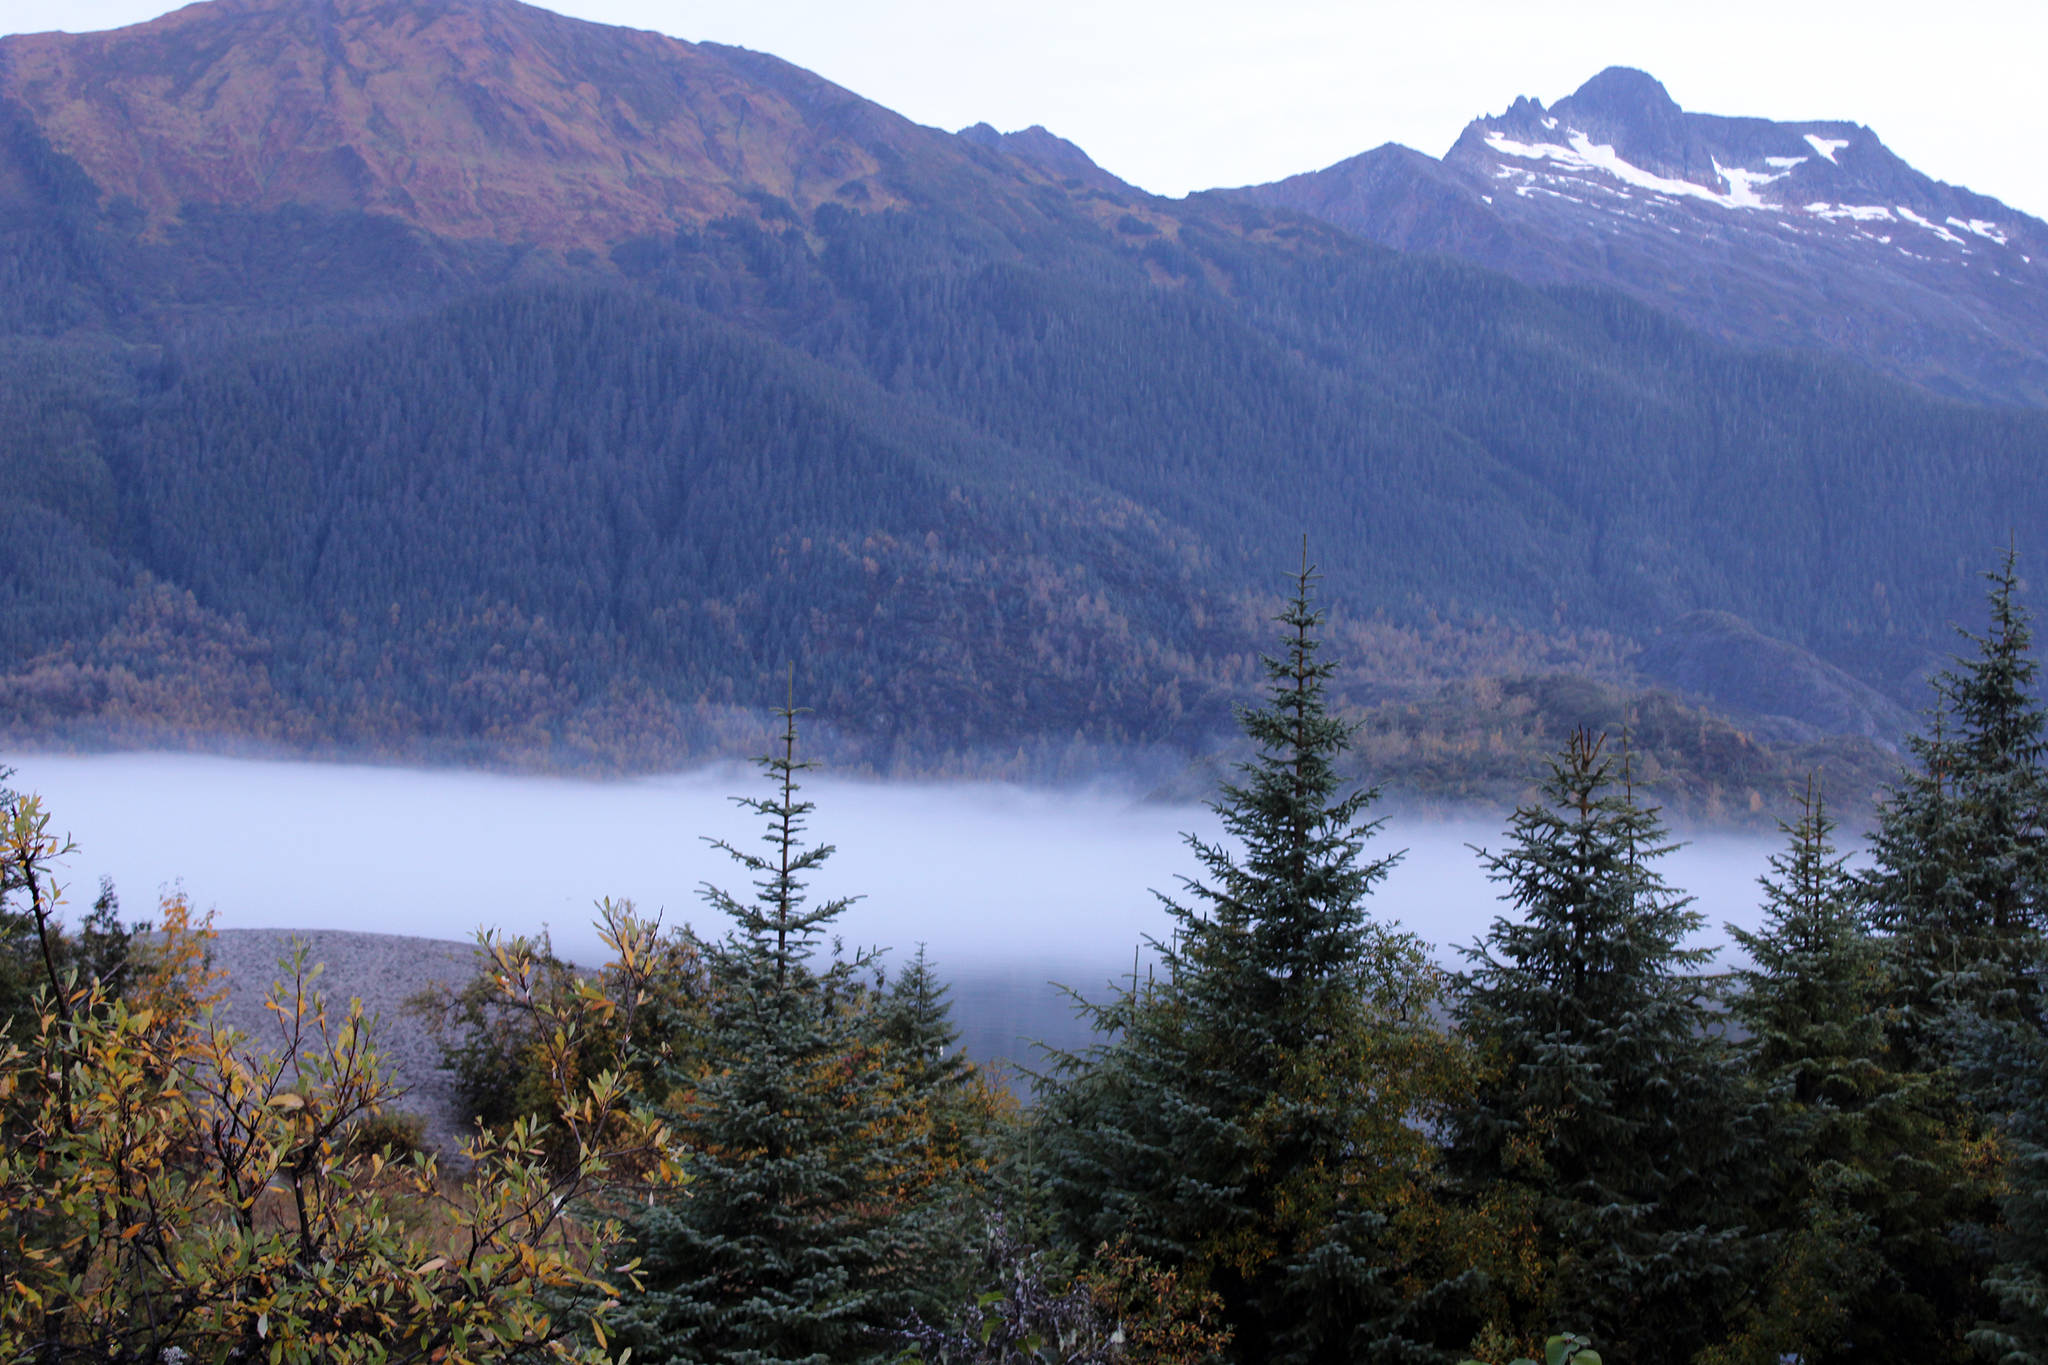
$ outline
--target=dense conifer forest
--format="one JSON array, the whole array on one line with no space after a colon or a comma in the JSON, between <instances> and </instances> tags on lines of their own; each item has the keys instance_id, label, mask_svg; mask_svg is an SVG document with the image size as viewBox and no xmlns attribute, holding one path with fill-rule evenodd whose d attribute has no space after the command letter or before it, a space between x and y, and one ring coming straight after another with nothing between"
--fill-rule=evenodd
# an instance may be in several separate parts
<instances>
[{"instance_id":1,"label":"dense conifer forest","mask_svg":"<svg viewBox=\"0 0 2048 1365\"><path fill-rule=\"evenodd\" d=\"M1337 701L1353 716L1396 703L1447 715L1480 679L1538 698L1567 673L1641 694L1634 650L1684 611L1720 609L1842 665L1914 709L1987 547L2048 522L2031 470L2048 430L2041 414L1962 407L1827 361L1734 351L1597 290L1538 291L1447 261L1400 256L1234 203L1191 201L1170 233L1096 225L1056 195L1028 215L959 197L908 212L784 211L621 244L607 257L440 243L380 219L327 211L199 212L155 236L102 205L46 155L47 204L16 216L0 394L0 472L17 495L0 512L0 722L37 742L261 745L618 770L756 748L773 731L757 702L796 657L826 753L879 770L1057 771L1060 752L1204 751L1232 736L1230 704L1255 680L1267 550L1307 530L1323 552L1353 662ZM1657 761L1737 805L1756 784L1665 747ZM1562 707L1503 753L1522 773L1576 723ZM1776 752L1755 765L1780 784L1817 760ZM1492 719L1448 721L1448 742L1485 741Z\"/></svg>"},{"instance_id":2,"label":"dense conifer forest","mask_svg":"<svg viewBox=\"0 0 2048 1365\"><path fill-rule=\"evenodd\" d=\"M705 888L708 928L657 930L624 905L599 905L610 965L579 972L532 943L487 936L488 960L471 985L424 1000L483 1125L462 1166L411 1151L367 1020L319 999L309 963L286 963L275 997L279 1042L259 1046L214 1020L204 924L173 896L150 934L121 921L112 888L69 929L57 884L66 849L34 795L8 793L0 854L0 1355L43 1362L585 1360L809 1362L1460 1362L1539 1358L1697 1365L2048 1360L2042 1289L2044 973L2048 973L2048 733L2029 618L2009 554L1875 823L1866 867L1845 859L1823 777L1805 786L1759 894L1766 914L1730 963L1695 945L1702 919L1659 869L1672 844L1626 733L1575 732L1482 858L1500 887L1501 915L1455 968L1374 910L1373 887L1401 854L1381 838L1378 792L1344 776L1355 728L1330 709L1340 666L1314 571L1303 561L1241 725L1250 756L1214 794L1223 837L1193 844L1202 872L1164 905L1152 964L1107 996L1080 1000L1096 1043L1045 1058L1024 1105L956 1049L940 962L844 952L832 934L846 903L809 894L833 820L807 800L799 709L786 704L749 808L763 835L732 847L734 886Z\"/></svg>"}]
</instances>

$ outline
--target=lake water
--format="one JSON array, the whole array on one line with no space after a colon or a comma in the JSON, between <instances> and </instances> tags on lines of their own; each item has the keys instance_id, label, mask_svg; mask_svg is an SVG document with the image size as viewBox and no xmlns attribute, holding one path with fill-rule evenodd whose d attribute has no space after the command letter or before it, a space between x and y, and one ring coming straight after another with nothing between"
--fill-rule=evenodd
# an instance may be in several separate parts
<instances>
[{"instance_id":1,"label":"lake water","mask_svg":"<svg viewBox=\"0 0 2048 1365\"><path fill-rule=\"evenodd\" d=\"M661 777L606 782L383 767L158 755L0 755L18 790L40 792L54 819L79 845L65 867L74 906L89 905L100 875L113 876L129 917L146 917L160 889L177 883L223 927L331 928L467 939L482 924L530 934L547 927L564 956L595 961L601 950L588 924L593 900L611 895L710 933L719 927L698 894L707 881L744 895L749 878L706 837L757 849L764 825L729 798L768 793L754 769L726 766ZM955 987L969 1047L979 1055L1020 1055L1019 1034L1069 1044L1080 1039L1050 981L1094 991L1130 969L1134 948L1170 923L1153 894L1197 870L1182 833L1217 834L1216 817L1200 806L1151 804L1108 787L1058 791L993 784L881 784L813 776L802 794L816 802L809 833L839 849L814 880L818 895L860 895L839 923L847 946L887 946L899 960L921 941ZM1375 846L1408 852L1371 901L1375 914L1419 933L1449 962L1503 910L1471 845L1500 847L1506 812L1449 820L1394 817ZM1756 923L1756 881L1777 841L1719 833L1700 835L1664 862L1666 879L1694 894L1709 926L1702 941L1723 942L1722 922Z\"/></svg>"}]
</instances>

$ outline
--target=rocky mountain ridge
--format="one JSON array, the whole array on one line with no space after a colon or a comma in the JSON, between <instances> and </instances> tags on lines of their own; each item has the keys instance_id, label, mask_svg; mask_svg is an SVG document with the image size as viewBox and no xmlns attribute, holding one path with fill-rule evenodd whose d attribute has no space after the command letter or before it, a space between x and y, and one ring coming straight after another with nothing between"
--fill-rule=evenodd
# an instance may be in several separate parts
<instances>
[{"instance_id":1,"label":"rocky mountain ridge","mask_svg":"<svg viewBox=\"0 0 2048 1365\"><path fill-rule=\"evenodd\" d=\"M829 204L864 213L972 198L1021 223L1037 219L1059 179L1031 157L993 156L975 142L923 127L768 54L578 21L511 0L211 0L136 26L89 34L47 33L0 38L0 101L89 179L102 203L142 216L157 236L208 205L262 213L290 206L371 213L443 238L593 251L718 220L794 222ZM1144 195L1105 176L1087 186L1117 197L1104 214L1150 213ZM0 190L20 194L32 178L19 153L0 169Z\"/></svg>"},{"instance_id":2,"label":"rocky mountain ridge","mask_svg":"<svg viewBox=\"0 0 2048 1365\"><path fill-rule=\"evenodd\" d=\"M1533 282L1611 285L1729 341L1843 353L1943 393L2035 405L2048 403L2048 225L1982 194L1935 181L1898 158L1867 127L1847 122L1789 122L1705 115L1682 110L1660 83L1641 71L1610 67L1553 107L1523 96L1500 115L1473 121L1441 161L1392 144L1318 171L1226 194L1307 213L1391 247L1459 256Z\"/></svg>"}]
</instances>

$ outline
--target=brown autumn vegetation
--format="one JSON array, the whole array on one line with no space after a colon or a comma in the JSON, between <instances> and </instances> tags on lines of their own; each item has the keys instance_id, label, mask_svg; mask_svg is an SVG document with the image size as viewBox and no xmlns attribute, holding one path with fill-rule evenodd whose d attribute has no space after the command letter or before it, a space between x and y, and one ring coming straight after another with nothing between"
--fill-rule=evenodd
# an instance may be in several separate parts
<instances>
[{"instance_id":1,"label":"brown autumn vegetation","mask_svg":"<svg viewBox=\"0 0 2048 1365\"><path fill-rule=\"evenodd\" d=\"M391 1157L358 1136L397 1096L359 1005L332 1009L316 990L317 969L302 958L287 965L269 1000L277 1041L264 1048L215 1020L219 988L206 962L207 927L180 897L164 901L160 933L123 991L55 969L61 896L52 865L67 852L35 797L10 797L0 852L8 888L22 897L50 978L0 1047L0 1210L7 1230L0 1249L0 1358L48 1362L140 1360L397 1361L606 1360L600 1316L632 1282L633 1266L612 1264L617 1226L590 1211L602 1190L679 1178L664 1129L638 1115L618 1070L583 1078L569 1065L587 1025L630 1031L636 1006L584 992L542 1001L556 1090L550 1118L576 1152L567 1163L531 1119L479 1137L466 1148L467 1178L450 1178L431 1154ZM493 971L509 1001L533 1000L536 968L530 944L491 940ZM653 932L626 913L606 911L605 930L623 973L643 971Z\"/></svg>"}]
</instances>

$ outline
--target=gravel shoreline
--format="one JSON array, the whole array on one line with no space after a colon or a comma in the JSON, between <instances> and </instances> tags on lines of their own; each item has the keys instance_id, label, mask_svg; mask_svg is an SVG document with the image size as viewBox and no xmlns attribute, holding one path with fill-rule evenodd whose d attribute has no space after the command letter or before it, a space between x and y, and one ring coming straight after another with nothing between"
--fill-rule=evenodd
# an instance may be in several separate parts
<instances>
[{"instance_id":1,"label":"gravel shoreline","mask_svg":"<svg viewBox=\"0 0 2048 1365\"><path fill-rule=\"evenodd\" d=\"M427 1145L452 1156L474 1128L457 1103L452 1075L440 1065L440 1052L423 1021L405 1009L407 1001L431 985L459 986L475 973L481 952L473 943L395 935L325 930L225 929L217 931L212 954L214 967L226 974L228 997L222 1018L251 1037L260 1048L276 1044L276 1025L263 1007L272 985L282 975L280 964L303 942L309 963L323 967L313 987L326 997L331 1020L344 1017L350 999L360 999L374 1026L373 1037L406 1093L392 1109L416 1115L424 1121Z\"/></svg>"}]
</instances>

